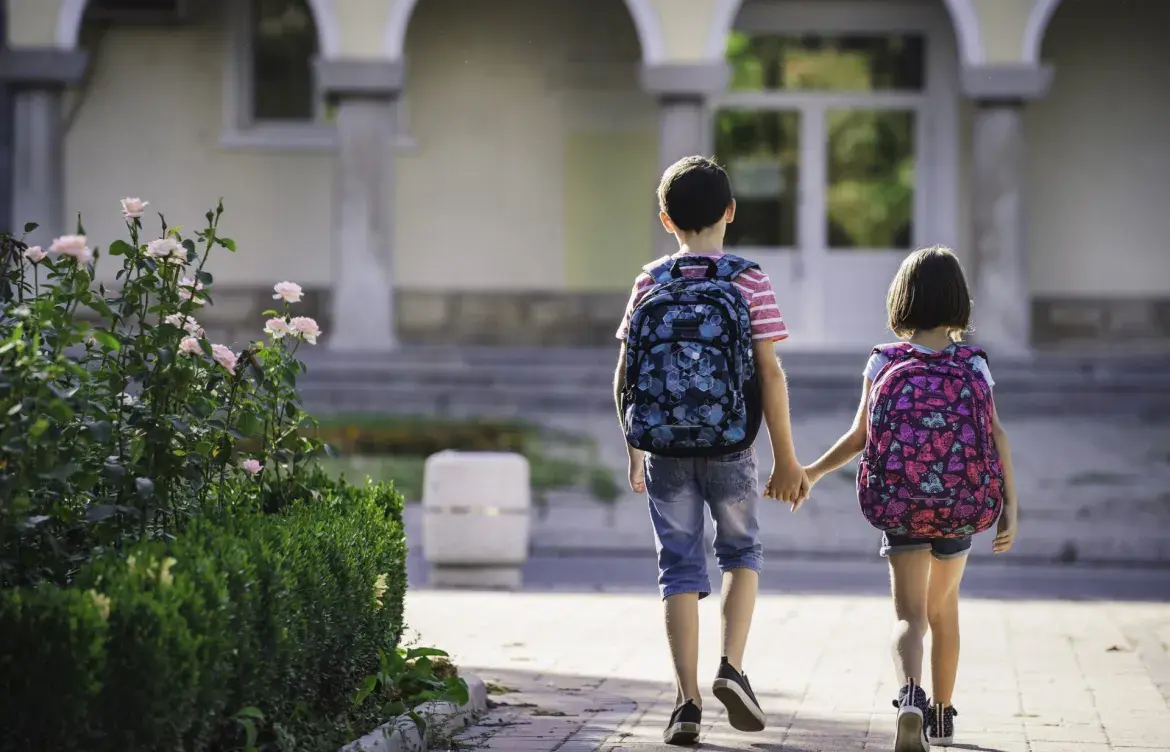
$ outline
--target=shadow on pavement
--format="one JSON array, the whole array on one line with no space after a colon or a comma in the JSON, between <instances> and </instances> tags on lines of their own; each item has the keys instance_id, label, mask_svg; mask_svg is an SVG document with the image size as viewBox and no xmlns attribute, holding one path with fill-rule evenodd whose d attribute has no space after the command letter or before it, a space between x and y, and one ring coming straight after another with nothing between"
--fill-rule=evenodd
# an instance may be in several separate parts
<instances>
[{"instance_id":1,"label":"shadow on pavement","mask_svg":"<svg viewBox=\"0 0 1170 752\"><path fill-rule=\"evenodd\" d=\"M490 713L459 739L467 747L491 750L558 751L562 752L678 750L663 744L660 736L674 707L674 688L670 682L654 682L507 669L467 669L488 683ZM828 749L861 749L866 743L869 727L869 714L854 714L836 719L797 714L796 703L776 693L761 693L759 699L770 720L768 728L757 734L737 732L728 725L723 707L705 691L703 732L698 749L714 752L749 750L783 750L787 752L818 752Z\"/></svg>"}]
</instances>

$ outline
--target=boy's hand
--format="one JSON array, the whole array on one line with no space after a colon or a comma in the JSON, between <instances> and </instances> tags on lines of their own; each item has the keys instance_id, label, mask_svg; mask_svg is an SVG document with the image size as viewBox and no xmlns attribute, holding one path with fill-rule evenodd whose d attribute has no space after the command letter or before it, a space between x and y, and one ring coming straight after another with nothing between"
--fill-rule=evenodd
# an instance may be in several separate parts
<instances>
[{"instance_id":1,"label":"boy's hand","mask_svg":"<svg viewBox=\"0 0 1170 752\"><path fill-rule=\"evenodd\" d=\"M772 473L765 487L765 496L793 504L793 511L807 498L809 487L809 481L802 467L794 457L784 460L775 460Z\"/></svg>"},{"instance_id":2,"label":"boy's hand","mask_svg":"<svg viewBox=\"0 0 1170 752\"><path fill-rule=\"evenodd\" d=\"M646 492L644 456L642 452L638 450L631 449L629 453L628 475L628 479L631 490L639 494Z\"/></svg>"},{"instance_id":3,"label":"boy's hand","mask_svg":"<svg viewBox=\"0 0 1170 752\"><path fill-rule=\"evenodd\" d=\"M993 544L993 552L997 554L1009 552L1014 542L1014 538L1018 531L1018 510L1015 503L1005 504L1000 516L997 527L997 535Z\"/></svg>"}]
</instances>

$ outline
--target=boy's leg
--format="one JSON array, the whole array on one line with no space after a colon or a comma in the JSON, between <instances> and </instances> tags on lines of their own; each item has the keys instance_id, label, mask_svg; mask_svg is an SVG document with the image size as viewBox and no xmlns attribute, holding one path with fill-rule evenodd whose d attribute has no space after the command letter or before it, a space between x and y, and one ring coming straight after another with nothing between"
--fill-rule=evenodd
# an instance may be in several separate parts
<instances>
[{"instance_id":1,"label":"boy's leg","mask_svg":"<svg viewBox=\"0 0 1170 752\"><path fill-rule=\"evenodd\" d=\"M960 644L959 627L959 591L968 553L964 551L952 557L943 559L936 557L930 568L928 592L927 613L932 640L932 699L934 704L951 705L958 665Z\"/></svg>"},{"instance_id":2,"label":"boy's leg","mask_svg":"<svg viewBox=\"0 0 1170 752\"><path fill-rule=\"evenodd\" d=\"M754 452L749 451L705 461L701 466L704 494L710 506L715 529L715 554L723 575L722 606L723 659L712 691L728 708L729 721L737 730L758 731L765 727L766 718L742 670L747 640L753 617L758 589L758 574L762 564L762 547L759 541L758 510L758 478Z\"/></svg>"},{"instance_id":3,"label":"boy's leg","mask_svg":"<svg viewBox=\"0 0 1170 752\"><path fill-rule=\"evenodd\" d=\"M923 660L923 643L928 626L927 613L927 598L932 556L928 545L925 550L915 550L889 553L889 563L896 621L892 637L892 646L895 669L901 686L912 680L920 686Z\"/></svg>"},{"instance_id":4,"label":"boy's leg","mask_svg":"<svg viewBox=\"0 0 1170 752\"><path fill-rule=\"evenodd\" d=\"M703 500L695 481L695 460L646 456L646 484L658 555L660 591L664 599L666 631L675 669L678 704L690 700L701 707L701 697L698 686L698 600L710 593L710 584L707 576L703 534L704 527Z\"/></svg>"}]
</instances>

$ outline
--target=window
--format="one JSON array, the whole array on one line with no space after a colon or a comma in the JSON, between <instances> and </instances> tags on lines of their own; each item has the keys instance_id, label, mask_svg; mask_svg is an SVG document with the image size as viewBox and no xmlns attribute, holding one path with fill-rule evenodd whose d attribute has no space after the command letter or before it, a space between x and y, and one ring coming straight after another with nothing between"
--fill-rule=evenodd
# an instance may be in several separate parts
<instances>
[{"instance_id":1,"label":"window","mask_svg":"<svg viewBox=\"0 0 1170 752\"><path fill-rule=\"evenodd\" d=\"M304 0L251 0L249 40L251 83L250 119L254 122L311 122L319 119L321 108L316 94L312 65L317 53L317 33L310 10Z\"/></svg>"},{"instance_id":2,"label":"window","mask_svg":"<svg viewBox=\"0 0 1170 752\"><path fill-rule=\"evenodd\" d=\"M918 174L919 128L926 105L926 40L923 34L889 33L800 34L748 33L737 31L730 34L727 58L732 70L732 85L714 119L716 156L729 170L737 196L737 220L728 227L727 242L733 246L782 249L819 248L830 250L906 250L915 245L919 197Z\"/></svg>"},{"instance_id":3,"label":"window","mask_svg":"<svg viewBox=\"0 0 1170 752\"><path fill-rule=\"evenodd\" d=\"M307 0L232 0L228 5L233 41L227 73L224 142L228 147L295 149L332 149L335 145L334 111L318 93L313 65L318 55L319 32ZM400 98L398 108L398 146L414 146L406 131L406 105Z\"/></svg>"}]
</instances>

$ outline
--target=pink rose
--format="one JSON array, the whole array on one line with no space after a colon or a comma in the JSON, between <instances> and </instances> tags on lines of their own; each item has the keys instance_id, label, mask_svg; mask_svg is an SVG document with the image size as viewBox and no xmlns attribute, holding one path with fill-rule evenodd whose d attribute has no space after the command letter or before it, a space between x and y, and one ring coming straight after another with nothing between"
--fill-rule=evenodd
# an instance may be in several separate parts
<instances>
[{"instance_id":1,"label":"pink rose","mask_svg":"<svg viewBox=\"0 0 1170 752\"><path fill-rule=\"evenodd\" d=\"M23 256L28 261L35 264L47 257L47 253L39 246L31 246L24 252Z\"/></svg>"},{"instance_id":2,"label":"pink rose","mask_svg":"<svg viewBox=\"0 0 1170 752\"><path fill-rule=\"evenodd\" d=\"M257 459L247 459L241 463L241 467L247 472L252 475L259 474L263 468L262 464Z\"/></svg>"},{"instance_id":3,"label":"pink rose","mask_svg":"<svg viewBox=\"0 0 1170 752\"><path fill-rule=\"evenodd\" d=\"M182 329L194 337L201 337L204 333L202 329L195 319L189 316L185 317L181 314L172 314L164 319L165 323L169 324L177 328Z\"/></svg>"},{"instance_id":4,"label":"pink rose","mask_svg":"<svg viewBox=\"0 0 1170 752\"><path fill-rule=\"evenodd\" d=\"M292 332L302 337L305 341L315 345L317 338L321 332L319 327L316 321L309 317L295 317L289 322Z\"/></svg>"},{"instance_id":5,"label":"pink rose","mask_svg":"<svg viewBox=\"0 0 1170 752\"><path fill-rule=\"evenodd\" d=\"M93 259L93 251L87 244L87 236L79 235L68 235L56 238L50 246L49 252L72 258L79 264L89 264Z\"/></svg>"},{"instance_id":6,"label":"pink rose","mask_svg":"<svg viewBox=\"0 0 1170 752\"><path fill-rule=\"evenodd\" d=\"M203 305L203 302L197 294L204 289L204 285L191 278L187 277L180 280L179 285L179 294L182 299L191 301L198 305Z\"/></svg>"},{"instance_id":7,"label":"pink rose","mask_svg":"<svg viewBox=\"0 0 1170 752\"><path fill-rule=\"evenodd\" d=\"M295 283L285 281L275 284L273 300L283 300L289 303L298 303L302 298L303 292L301 286Z\"/></svg>"},{"instance_id":8,"label":"pink rose","mask_svg":"<svg viewBox=\"0 0 1170 752\"><path fill-rule=\"evenodd\" d=\"M139 198L125 198L121 200L123 216L125 219L138 218L142 217L146 207L149 206L149 202L143 201Z\"/></svg>"},{"instance_id":9,"label":"pink rose","mask_svg":"<svg viewBox=\"0 0 1170 752\"><path fill-rule=\"evenodd\" d=\"M213 360L220 365L226 370L234 375L239 357L226 346L214 343L211 347Z\"/></svg>"},{"instance_id":10,"label":"pink rose","mask_svg":"<svg viewBox=\"0 0 1170 752\"><path fill-rule=\"evenodd\" d=\"M193 356L202 354L202 349L198 338L194 336L190 336L184 338L180 343L179 350L183 355Z\"/></svg>"},{"instance_id":11,"label":"pink rose","mask_svg":"<svg viewBox=\"0 0 1170 752\"><path fill-rule=\"evenodd\" d=\"M283 318L271 318L266 323L264 330L267 334L271 335L274 340L278 340L292 333L292 330L288 322Z\"/></svg>"},{"instance_id":12,"label":"pink rose","mask_svg":"<svg viewBox=\"0 0 1170 752\"><path fill-rule=\"evenodd\" d=\"M157 259L164 260L171 264L181 265L186 262L186 249L184 249L177 239L171 237L167 237L152 241L147 246L147 254Z\"/></svg>"}]
</instances>

